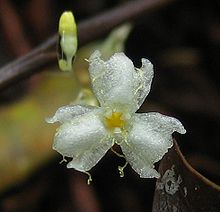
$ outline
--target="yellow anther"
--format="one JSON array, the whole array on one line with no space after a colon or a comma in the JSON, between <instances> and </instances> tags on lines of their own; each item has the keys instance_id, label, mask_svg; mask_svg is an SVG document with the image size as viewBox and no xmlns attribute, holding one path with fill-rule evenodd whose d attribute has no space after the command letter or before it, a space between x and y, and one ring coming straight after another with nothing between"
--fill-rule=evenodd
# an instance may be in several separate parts
<instances>
[{"instance_id":1,"label":"yellow anther","mask_svg":"<svg viewBox=\"0 0 220 212\"><path fill-rule=\"evenodd\" d=\"M105 121L107 126L107 128L112 129L110 130L117 128L123 128L125 124L125 121L122 116L122 113L118 112L114 112L109 116L105 117Z\"/></svg>"}]
</instances>

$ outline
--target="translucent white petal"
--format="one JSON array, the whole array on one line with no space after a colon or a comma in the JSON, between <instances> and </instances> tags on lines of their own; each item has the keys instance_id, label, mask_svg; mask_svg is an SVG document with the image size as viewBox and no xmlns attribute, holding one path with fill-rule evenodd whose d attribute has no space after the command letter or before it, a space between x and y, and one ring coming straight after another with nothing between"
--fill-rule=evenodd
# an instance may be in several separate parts
<instances>
[{"instance_id":1,"label":"translucent white petal","mask_svg":"<svg viewBox=\"0 0 220 212\"><path fill-rule=\"evenodd\" d=\"M91 169L101 159L111 146L112 142L109 140L107 140L107 133L96 111L89 113L79 116L78 116L71 121L63 124L58 130L55 136L53 147L54 149L64 156L72 157L74 159L66 166L69 168L73 168L80 171L87 171Z\"/></svg>"},{"instance_id":2,"label":"translucent white petal","mask_svg":"<svg viewBox=\"0 0 220 212\"><path fill-rule=\"evenodd\" d=\"M108 61L103 61L100 57L101 55L99 51L95 51L89 59L89 69L93 87L94 92L101 105L108 106L114 105L116 107L123 105L127 107L129 112L135 112L141 105L150 91L151 84L153 76L153 66L149 60L142 58L142 68L135 68L131 60L123 53L115 53Z\"/></svg>"},{"instance_id":3,"label":"translucent white petal","mask_svg":"<svg viewBox=\"0 0 220 212\"><path fill-rule=\"evenodd\" d=\"M148 178L154 177L158 178L159 174L154 168L154 163L160 160L163 156L173 144L172 139L172 132L176 131L182 134L186 132L184 128L180 122L176 119L171 117L165 116L159 113L148 113L144 114L135 114L133 126L131 130L128 135L127 142L123 142L121 145L122 150L126 158L133 168L141 177Z\"/></svg>"},{"instance_id":4,"label":"translucent white petal","mask_svg":"<svg viewBox=\"0 0 220 212\"><path fill-rule=\"evenodd\" d=\"M135 96L137 103L137 110L142 105L147 95L149 94L153 77L154 72L153 71L153 66L151 62L149 60L142 58L142 66L140 69L136 68L136 81Z\"/></svg>"},{"instance_id":5,"label":"translucent white petal","mask_svg":"<svg viewBox=\"0 0 220 212\"><path fill-rule=\"evenodd\" d=\"M97 107L81 105L66 105L68 106L63 106L58 109L53 117L45 119L49 123L53 123L59 121L61 123L63 123L71 120L76 117L92 111L96 109Z\"/></svg>"},{"instance_id":6,"label":"translucent white petal","mask_svg":"<svg viewBox=\"0 0 220 212\"><path fill-rule=\"evenodd\" d=\"M135 92L135 83L136 83L134 74L136 73L134 66L131 60L123 53L117 53L112 56L109 60L103 61L100 57L100 51L95 51L89 59L89 70L91 78L93 89L96 96L102 106L109 106L113 105L115 106L124 105L129 108L135 107L134 90Z\"/></svg>"}]
</instances>

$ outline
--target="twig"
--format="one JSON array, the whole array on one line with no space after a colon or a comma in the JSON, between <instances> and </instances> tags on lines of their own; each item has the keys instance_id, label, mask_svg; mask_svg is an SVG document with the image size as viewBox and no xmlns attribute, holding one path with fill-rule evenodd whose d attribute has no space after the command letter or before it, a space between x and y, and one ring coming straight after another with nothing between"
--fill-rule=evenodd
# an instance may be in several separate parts
<instances>
[{"instance_id":1,"label":"twig","mask_svg":"<svg viewBox=\"0 0 220 212\"><path fill-rule=\"evenodd\" d=\"M79 23L78 27L79 45L81 46L104 35L116 26L121 24L126 21L129 21L140 16L147 12L148 13L167 5L175 0L134 0L136 1L131 1L114 9L105 12L97 16L85 21ZM55 51L50 50L56 46L57 34L52 36L38 47L34 49L29 53L22 57L12 62L0 69L0 89L6 88L6 87L19 80L31 75L35 72L39 71L43 65L47 65L55 61L56 57Z\"/></svg>"}]
</instances>

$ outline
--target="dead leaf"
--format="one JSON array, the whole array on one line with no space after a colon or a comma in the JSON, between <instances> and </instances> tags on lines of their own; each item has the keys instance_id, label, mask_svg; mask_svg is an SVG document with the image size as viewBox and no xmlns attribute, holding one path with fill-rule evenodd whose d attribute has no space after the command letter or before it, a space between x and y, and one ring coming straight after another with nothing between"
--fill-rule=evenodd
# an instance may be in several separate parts
<instances>
[{"instance_id":1,"label":"dead leaf","mask_svg":"<svg viewBox=\"0 0 220 212\"><path fill-rule=\"evenodd\" d=\"M191 212L189 211L198 212L202 212L200 211L209 212L215 212L219 211L220 205L220 187L207 179L190 166L185 159L180 151L178 146L176 142L174 142L174 145L164 157L160 163L159 170L161 177L157 180L154 198L153 207L153 212L168 212L170 211L175 212L179 211L184 212Z\"/></svg>"}]
</instances>

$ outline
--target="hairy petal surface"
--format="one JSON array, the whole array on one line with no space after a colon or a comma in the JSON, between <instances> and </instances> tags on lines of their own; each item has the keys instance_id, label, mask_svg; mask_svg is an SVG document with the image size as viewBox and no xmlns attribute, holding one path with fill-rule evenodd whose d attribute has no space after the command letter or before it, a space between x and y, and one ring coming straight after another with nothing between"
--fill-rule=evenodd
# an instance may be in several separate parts
<instances>
[{"instance_id":1,"label":"hairy petal surface","mask_svg":"<svg viewBox=\"0 0 220 212\"><path fill-rule=\"evenodd\" d=\"M76 117L92 111L96 109L97 109L97 107L86 105L66 105L68 106L63 106L58 109L53 117L45 119L49 123L59 122L62 123L70 121Z\"/></svg>"},{"instance_id":2,"label":"hairy petal surface","mask_svg":"<svg viewBox=\"0 0 220 212\"><path fill-rule=\"evenodd\" d=\"M98 163L98 162L104 155L112 145L112 141L107 139L107 133L96 111L94 112L88 113L77 117L71 121L64 123L58 130L55 136L53 147L54 149L64 156L72 157L74 159L69 163L67 165L68 168L73 168L77 170L82 172L90 170L94 166Z\"/></svg>"},{"instance_id":3,"label":"hairy petal surface","mask_svg":"<svg viewBox=\"0 0 220 212\"><path fill-rule=\"evenodd\" d=\"M182 134L186 132L183 126L177 119L163 115L159 113L147 113L143 114L135 114L134 119L133 127L129 133L127 140L127 142L123 142L121 145L122 150L127 160L131 165L134 170L143 178L150 178L154 177L158 178L160 176L158 172L154 169L154 163L160 160L163 156L173 144L172 139L172 132L176 131Z\"/></svg>"},{"instance_id":4,"label":"hairy petal surface","mask_svg":"<svg viewBox=\"0 0 220 212\"><path fill-rule=\"evenodd\" d=\"M122 105L124 105L130 109L135 107L135 100L134 96L135 86L135 75L136 73L135 68L131 60L123 53L115 53L108 61L104 61L99 57L101 56L99 51L95 51L89 59L89 70L93 88L94 93L102 106L107 106L111 107L113 105L116 107Z\"/></svg>"},{"instance_id":5,"label":"hairy petal surface","mask_svg":"<svg viewBox=\"0 0 220 212\"><path fill-rule=\"evenodd\" d=\"M151 62L149 60L142 58L142 66L139 70L139 68L136 68L136 74L135 76L136 82L135 84L136 86L134 95L136 100L137 106L136 106L138 110L143 103L148 94L149 94L153 77L154 73L153 70L153 66Z\"/></svg>"}]
</instances>

